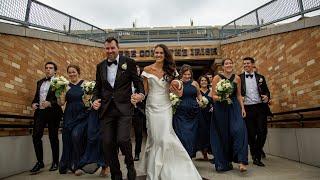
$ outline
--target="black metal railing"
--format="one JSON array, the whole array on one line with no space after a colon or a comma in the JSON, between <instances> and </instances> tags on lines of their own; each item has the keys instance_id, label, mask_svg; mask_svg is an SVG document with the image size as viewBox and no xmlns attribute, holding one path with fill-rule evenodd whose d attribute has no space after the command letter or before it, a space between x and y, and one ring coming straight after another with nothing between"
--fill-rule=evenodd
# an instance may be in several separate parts
<instances>
[{"instance_id":1,"label":"black metal railing","mask_svg":"<svg viewBox=\"0 0 320 180\"><path fill-rule=\"evenodd\" d=\"M306 13L309 13L320 9L320 0L273 0L269 2L230 22L225 25L221 27L220 36L222 38L227 38L232 37L239 34L249 32L259 31L261 27L267 26L272 24L286 20L295 17L299 16L304 17Z\"/></svg>"},{"instance_id":2,"label":"black metal railing","mask_svg":"<svg viewBox=\"0 0 320 180\"><path fill-rule=\"evenodd\" d=\"M98 42L104 42L107 35L105 30L102 29L83 21L65 13L51 7L35 0L0 0L0 19L21 24L25 26L29 26L51 31L82 38Z\"/></svg>"},{"instance_id":3,"label":"black metal railing","mask_svg":"<svg viewBox=\"0 0 320 180\"><path fill-rule=\"evenodd\" d=\"M315 107L313 108L301 109L289 111L275 113L271 114L274 116L268 120L268 124L277 124L282 123L280 124L289 123L298 123L300 127L303 127L305 122L309 122L320 121L320 107Z\"/></svg>"},{"instance_id":4,"label":"black metal railing","mask_svg":"<svg viewBox=\"0 0 320 180\"><path fill-rule=\"evenodd\" d=\"M156 30L154 29L139 30L139 28L125 29L120 29L108 32L102 29L67 14L42 3L35 0L0 0L0 19L21 24L28 27L29 26L51 31L82 38L98 42L104 42L105 38L111 36L118 38L120 42L126 43L135 42L147 42L170 41L182 41L217 40L233 37L239 34L258 31L263 27L295 17L299 16L304 17L306 13L308 13L320 10L320 0L273 0L242 16L232 21L225 25L220 29L209 26L199 27L177 28Z\"/></svg>"}]
</instances>

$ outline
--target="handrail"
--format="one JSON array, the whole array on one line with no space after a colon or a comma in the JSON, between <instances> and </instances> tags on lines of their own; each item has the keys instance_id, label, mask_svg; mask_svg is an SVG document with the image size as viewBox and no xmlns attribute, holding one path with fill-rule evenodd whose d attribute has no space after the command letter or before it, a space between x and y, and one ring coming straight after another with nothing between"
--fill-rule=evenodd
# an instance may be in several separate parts
<instances>
[{"instance_id":1,"label":"handrail","mask_svg":"<svg viewBox=\"0 0 320 180\"><path fill-rule=\"evenodd\" d=\"M300 127L302 127L304 126L304 122L309 122L320 121L320 115L315 116L311 117L305 117L302 113L318 111L320 111L320 107L313 107L315 108L310 108L294 110L291 111L279 112L271 114L274 116L271 118L266 122L269 124L286 123L290 123L295 122L299 123ZM295 114L299 116L298 118L288 118L277 120L269 120L271 119L275 119L273 117L275 116L289 115L291 114Z\"/></svg>"}]
</instances>

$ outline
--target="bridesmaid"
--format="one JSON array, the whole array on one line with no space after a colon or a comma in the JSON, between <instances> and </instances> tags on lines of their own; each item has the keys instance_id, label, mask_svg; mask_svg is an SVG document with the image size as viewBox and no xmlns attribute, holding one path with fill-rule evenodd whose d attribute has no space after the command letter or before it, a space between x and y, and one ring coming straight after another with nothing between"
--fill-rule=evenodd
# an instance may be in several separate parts
<instances>
[{"instance_id":1,"label":"bridesmaid","mask_svg":"<svg viewBox=\"0 0 320 180\"><path fill-rule=\"evenodd\" d=\"M240 77L233 73L233 61L230 59L226 59L222 61L223 73L216 75L213 80L212 85L212 95L214 102L215 100L214 107L215 107L214 112L215 118L212 118L211 129L211 143L213 152L215 159L215 165L216 171L220 172L227 171L233 169L232 162L239 163L239 170L242 172L247 170L246 166L248 163L248 147L247 132L245 124L243 119L246 115L241 95L241 82ZM221 97L218 96L216 92L216 86L218 82L223 79L228 79L231 83L233 87L233 91L230 96L232 103L230 104L224 101L220 102Z\"/></svg>"},{"instance_id":2,"label":"bridesmaid","mask_svg":"<svg viewBox=\"0 0 320 180\"><path fill-rule=\"evenodd\" d=\"M182 100L177 108L175 113L173 117L173 125L175 132L186 150L191 158L195 157L197 149L196 148L196 143L198 131L198 125L201 117L200 108L197 101L202 99L199 86L197 82L193 80L193 76L191 66L187 65L183 65L181 68L180 73L183 84L182 91L184 92L180 98Z\"/></svg>"},{"instance_id":3,"label":"bridesmaid","mask_svg":"<svg viewBox=\"0 0 320 180\"><path fill-rule=\"evenodd\" d=\"M65 105L62 134L63 145L63 149L61 158L59 166L59 170L60 174L66 174L68 170L74 171L76 175L82 175L80 168L79 170L79 165L81 157L85 152L86 147L87 143L87 130L88 122L86 109L82 99L84 93L81 86L85 80L80 79L80 70L79 66L75 65L70 65L67 67L67 71L70 83L69 84L66 92L61 95L58 99L58 103L61 105Z\"/></svg>"},{"instance_id":4,"label":"bridesmaid","mask_svg":"<svg viewBox=\"0 0 320 180\"><path fill-rule=\"evenodd\" d=\"M201 112L202 118L200 118L198 131L197 146L197 150L201 151L205 160L207 161L209 160L208 155L208 153L211 153L210 136L210 126L213 107L213 101L211 96L211 92L209 88L209 79L205 76L200 76L198 80L199 86L200 84L200 89L201 95L207 99L208 103L206 107L202 108L201 107Z\"/></svg>"}]
</instances>

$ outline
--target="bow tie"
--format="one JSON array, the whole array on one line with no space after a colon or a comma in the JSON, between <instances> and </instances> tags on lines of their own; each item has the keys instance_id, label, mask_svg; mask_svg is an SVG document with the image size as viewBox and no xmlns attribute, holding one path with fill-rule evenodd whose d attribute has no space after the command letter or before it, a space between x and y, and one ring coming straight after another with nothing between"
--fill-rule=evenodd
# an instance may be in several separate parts
<instances>
[{"instance_id":1,"label":"bow tie","mask_svg":"<svg viewBox=\"0 0 320 180\"><path fill-rule=\"evenodd\" d=\"M45 78L44 81L51 81L51 77L47 78Z\"/></svg>"},{"instance_id":2,"label":"bow tie","mask_svg":"<svg viewBox=\"0 0 320 180\"><path fill-rule=\"evenodd\" d=\"M107 61L108 66L111 66L113 64L117 65L118 64L116 60L112 61Z\"/></svg>"},{"instance_id":3,"label":"bow tie","mask_svg":"<svg viewBox=\"0 0 320 180\"><path fill-rule=\"evenodd\" d=\"M246 74L246 76L245 74L246 78L251 77L249 78L253 78L253 74Z\"/></svg>"}]
</instances>

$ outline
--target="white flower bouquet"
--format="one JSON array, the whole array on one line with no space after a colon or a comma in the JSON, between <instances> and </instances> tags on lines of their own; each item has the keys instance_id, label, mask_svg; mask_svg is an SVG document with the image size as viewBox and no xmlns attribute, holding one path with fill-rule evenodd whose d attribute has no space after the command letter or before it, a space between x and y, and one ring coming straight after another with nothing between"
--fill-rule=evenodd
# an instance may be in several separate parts
<instances>
[{"instance_id":1,"label":"white flower bouquet","mask_svg":"<svg viewBox=\"0 0 320 180\"><path fill-rule=\"evenodd\" d=\"M69 83L69 82L65 77L61 76L57 76L57 77L52 78L50 85L52 86L52 90L56 92L55 93L56 97L60 97L63 91L64 92L65 92Z\"/></svg>"},{"instance_id":2,"label":"white flower bouquet","mask_svg":"<svg viewBox=\"0 0 320 180\"><path fill-rule=\"evenodd\" d=\"M202 96L202 98L199 102L200 109L201 108L206 108L209 103L209 100L204 96Z\"/></svg>"},{"instance_id":3,"label":"white flower bouquet","mask_svg":"<svg viewBox=\"0 0 320 180\"><path fill-rule=\"evenodd\" d=\"M223 79L219 81L216 86L216 92L219 97L220 97L220 102L228 102L226 103L231 104L232 102L230 98L231 93L233 92L233 88L234 88L232 83L228 80L227 79Z\"/></svg>"},{"instance_id":4,"label":"white flower bouquet","mask_svg":"<svg viewBox=\"0 0 320 180\"><path fill-rule=\"evenodd\" d=\"M87 81L85 82L81 85L84 92L83 99L83 101L86 107L90 107L92 104L92 96L94 88L96 84L96 82L94 81Z\"/></svg>"},{"instance_id":5,"label":"white flower bouquet","mask_svg":"<svg viewBox=\"0 0 320 180\"><path fill-rule=\"evenodd\" d=\"M170 93L169 96L172 106L173 115L174 114L175 114L177 108L181 101L181 99L176 94L172 93Z\"/></svg>"}]
</instances>

